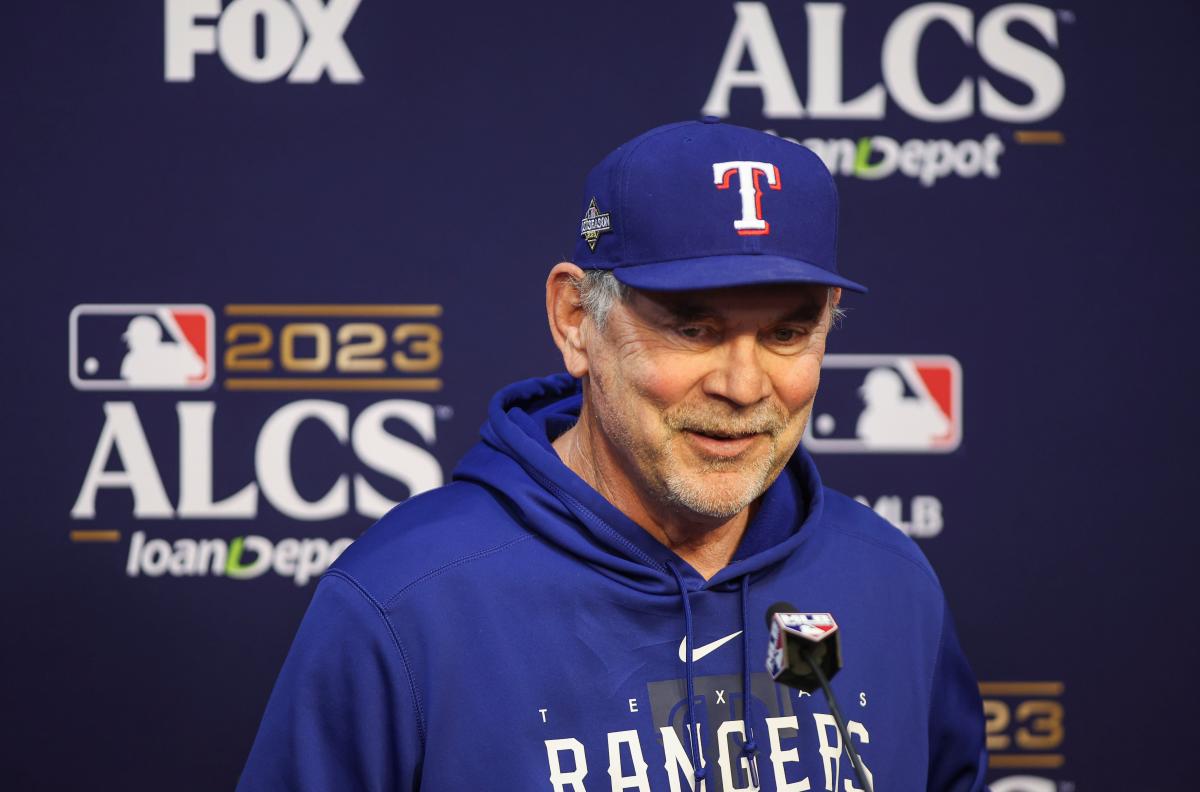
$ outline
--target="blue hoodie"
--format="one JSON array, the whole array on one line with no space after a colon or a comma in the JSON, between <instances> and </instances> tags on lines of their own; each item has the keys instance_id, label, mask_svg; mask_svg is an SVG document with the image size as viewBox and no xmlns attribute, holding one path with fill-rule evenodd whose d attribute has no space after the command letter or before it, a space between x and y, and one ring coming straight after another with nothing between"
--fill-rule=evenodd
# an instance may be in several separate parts
<instances>
[{"instance_id":1,"label":"blue hoodie","mask_svg":"<svg viewBox=\"0 0 1200 792\"><path fill-rule=\"evenodd\" d=\"M562 464L549 442L577 420L581 401L577 381L562 375L513 384L495 396L480 441L459 464L451 484L400 504L362 536L322 578L279 677L239 785L240 790L505 790L525 792L808 790L851 792L858 788L826 700L774 684L763 668L768 640L763 614L773 602L789 601L805 611L831 612L840 626L845 667L832 681L852 739L879 792L981 791L986 764L982 710L976 683L958 644L942 591L926 559L910 540L866 507L822 485L811 458L801 449L766 494L731 563L708 580L653 538Z\"/></svg>"}]
</instances>

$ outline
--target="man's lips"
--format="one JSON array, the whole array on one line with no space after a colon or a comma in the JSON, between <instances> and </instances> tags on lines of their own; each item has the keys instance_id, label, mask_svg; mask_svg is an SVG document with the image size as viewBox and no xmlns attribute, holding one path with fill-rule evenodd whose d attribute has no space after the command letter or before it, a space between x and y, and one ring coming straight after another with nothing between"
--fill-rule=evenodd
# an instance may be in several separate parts
<instances>
[{"instance_id":1,"label":"man's lips","mask_svg":"<svg viewBox=\"0 0 1200 792\"><path fill-rule=\"evenodd\" d=\"M707 455L728 458L736 457L747 449L759 438L764 436L760 433L741 434L733 436L710 435L694 430L684 430L684 434L690 443Z\"/></svg>"}]
</instances>

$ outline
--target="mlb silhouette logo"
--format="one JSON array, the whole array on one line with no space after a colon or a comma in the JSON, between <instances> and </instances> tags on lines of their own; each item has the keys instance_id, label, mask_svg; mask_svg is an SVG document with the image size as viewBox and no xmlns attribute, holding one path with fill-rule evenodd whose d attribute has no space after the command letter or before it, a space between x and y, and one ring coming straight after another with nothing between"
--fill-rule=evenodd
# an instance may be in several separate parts
<instances>
[{"instance_id":1,"label":"mlb silhouette logo","mask_svg":"<svg viewBox=\"0 0 1200 792\"><path fill-rule=\"evenodd\" d=\"M960 363L951 356L913 355L827 355L823 363L820 389L804 439L805 447L814 452L837 453L948 453L960 447L962 433L962 376Z\"/></svg>"},{"instance_id":2,"label":"mlb silhouette logo","mask_svg":"<svg viewBox=\"0 0 1200 792\"><path fill-rule=\"evenodd\" d=\"M213 311L204 304L131 304L117 305L83 304L72 309L69 320L69 376L74 387L83 390L200 390L208 388L214 380L215 321Z\"/></svg>"}]
</instances>

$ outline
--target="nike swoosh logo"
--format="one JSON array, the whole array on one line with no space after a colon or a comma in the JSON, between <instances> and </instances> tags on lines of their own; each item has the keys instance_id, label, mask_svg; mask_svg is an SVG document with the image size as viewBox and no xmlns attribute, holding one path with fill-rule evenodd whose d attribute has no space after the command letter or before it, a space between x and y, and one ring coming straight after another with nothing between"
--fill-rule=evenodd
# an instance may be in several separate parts
<instances>
[{"instance_id":1,"label":"nike swoosh logo","mask_svg":"<svg viewBox=\"0 0 1200 792\"><path fill-rule=\"evenodd\" d=\"M700 660L726 643L742 634L740 630L731 634L699 647L696 647L693 651L693 663ZM680 644L678 654L681 662L687 662L687 640L686 635Z\"/></svg>"}]
</instances>

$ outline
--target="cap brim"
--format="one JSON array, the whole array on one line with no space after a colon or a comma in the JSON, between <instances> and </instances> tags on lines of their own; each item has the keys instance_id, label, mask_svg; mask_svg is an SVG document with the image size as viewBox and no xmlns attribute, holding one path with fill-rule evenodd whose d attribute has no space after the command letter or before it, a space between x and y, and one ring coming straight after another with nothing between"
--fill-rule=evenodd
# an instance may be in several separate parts
<instances>
[{"instance_id":1,"label":"cap brim","mask_svg":"<svg viewBox=\"0 0 1200 792\"><path fill-rule=\"evenodd\" d=\"M612 272L620 282L635 288L651 291L679 291L755 285L798 283L833 286L861 293L868 293L867 287L799 259L765 255L724 255L613 267Z\"/></svg>"}]
</instances>

